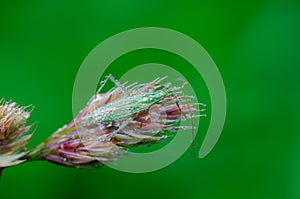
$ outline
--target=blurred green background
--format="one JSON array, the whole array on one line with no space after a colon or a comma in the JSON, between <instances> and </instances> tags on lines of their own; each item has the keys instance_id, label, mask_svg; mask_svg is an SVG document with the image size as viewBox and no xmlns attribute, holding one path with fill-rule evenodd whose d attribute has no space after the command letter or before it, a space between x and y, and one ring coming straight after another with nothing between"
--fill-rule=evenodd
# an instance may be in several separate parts
<instances>
[{"instance_id":1,"label":"blurred green background","mask_svg":"<svg viewBox=\"0 0 300 199\"><path fill-rule=\"evenodd\" d=\"M140 174L123 173L109 168L86 170L71 169L41 161L23 164L5 170L0 183L0 198L135 198L203 198L207 199L224 198L279 198L300 199L300 118L299 93L300 51L300 1L252 1L223 1L219 0L205 1L152 0L104 1L22 1L0 1L0 76L1 98L12 99L22 105L34 104L35 108L29 123L38 122L38 127L29 147L34 146L46 138L58 128L72 119L72 91L76 73L87 54L102 41L119 32L138 27L152 26L170 28L188 35L200 43L210 54L218 66L223 78L227 92L228 108L226 123L221 137L214 149L205 159L198 159L197 154L204 136L200 130L196 139L196 152L191 156L188 150L179 160L164 169L150 173ZM167 64L175 68L183 67L186 78L193 82L201 78L194 75L191 65L173 55L155 50L144 50L119 57L109 71L118 77L137 64L152 62ZM209 99L205 87L197 89L197 96L209 104ZM200 128L205 129L210 121L207 117Z\"/></svg>"}]
</instances>

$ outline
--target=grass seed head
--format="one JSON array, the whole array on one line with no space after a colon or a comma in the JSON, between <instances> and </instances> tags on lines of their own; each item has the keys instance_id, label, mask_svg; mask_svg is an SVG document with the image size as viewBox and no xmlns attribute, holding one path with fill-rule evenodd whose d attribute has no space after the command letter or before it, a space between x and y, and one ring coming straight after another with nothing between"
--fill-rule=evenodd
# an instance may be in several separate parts
<instances>
[{"instance_id":1,"label":"grass seed head","mask_svg":"<svg viewBox=\"0 0 300 199\"><path fill-rule=\"evenodd\" d=\"M25 153L27 143L31 136L32 135L24 135L29 131L32 126L26 126L26 122L30 115L30 112L27 107L22 107L18 106L15 102L10 101L6 102L4 100L0 100L0 167L7 167L21 162L25 160L19 160Z\"/></svg>"}]
</instances>

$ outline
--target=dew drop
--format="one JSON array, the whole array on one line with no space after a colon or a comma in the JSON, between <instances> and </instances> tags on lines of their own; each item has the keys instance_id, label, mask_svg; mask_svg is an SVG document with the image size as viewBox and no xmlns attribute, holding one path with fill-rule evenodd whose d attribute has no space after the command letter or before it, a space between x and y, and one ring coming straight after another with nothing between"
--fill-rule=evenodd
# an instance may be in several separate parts
<instances>
[{"instance_id":1,"label":"dew drop","mask_svg":"<svg viewBox=\"0 0 300 199\"><path fill-rule=\"evenodd\" d=\"M163 135L161 138L163 139L167 139L169 137L167 135Z\"/></svg>"},{"instance_id":2,"label":"dew drop","mask_svg":"<svg viewBox=\"0 0 300 199\"><path fill-rule=\"evenodd\" d=\"M23 115L25 119L29 118L29 113L25 112L27 113L24 113Z\"/></svg>"},{"instance_id":3,"label":"dew drop","mask_svg":"<svg viewBox=\"0 0 300 199\"><path fill-rule=\"evenodd\" d=\"M144 102L145 102L149 99L147 97L143 97L142 100Z\"/></svg>"}]
</instances>

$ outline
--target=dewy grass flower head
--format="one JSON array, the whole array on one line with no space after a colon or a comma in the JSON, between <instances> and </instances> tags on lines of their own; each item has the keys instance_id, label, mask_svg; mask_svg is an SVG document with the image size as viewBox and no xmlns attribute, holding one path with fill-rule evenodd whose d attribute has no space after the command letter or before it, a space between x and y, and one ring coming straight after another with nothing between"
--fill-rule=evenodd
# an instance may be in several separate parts
<instances>
[{"instance_id":1,"label":"dewy grass flower head","mask_svg":"<svg viewBox=\"0 0 300 199\"><path fill-rule=\"evenodd\" d=\"M122 84L115 79L110 75L102 82L98 91L89 101L86 106L71 122L60 129L45 141L30 152L27 156L28 160L39 159L43 159L60 164L73 167L91 167L100 166L108 162L116 160L126 153L126 147L149 144L167 138L166 132L175 131L179 129L189 128L189 127L177 125L181 119L191 119L194 117L193 113L198 111L187 102L190 100L181 90L184 86L178 87L172 86L171 82L164 84L159 83L165 78L158 78L149 83L141 84L136 83L130 85ZM105 93L101 93L102 88L109 79L115 83L115 87Z\"/></svg>"},{"instance_id":2,"label":"dewy grass flower head","mask_svg":"<svg viewBox=\"0 0 300 199\"><path fill-rule=\"evenodd\" d=\"M27 143L32 134L24 135L29 131L32 126L26 126L26 122L29 117L31 112L30 107L22 107L18 106L15 102L10 101L6 102L2 99L0 102L0 168L11 166L19 163L25 160L19 160L25 153Z\"/></svg>"}]
</instances>

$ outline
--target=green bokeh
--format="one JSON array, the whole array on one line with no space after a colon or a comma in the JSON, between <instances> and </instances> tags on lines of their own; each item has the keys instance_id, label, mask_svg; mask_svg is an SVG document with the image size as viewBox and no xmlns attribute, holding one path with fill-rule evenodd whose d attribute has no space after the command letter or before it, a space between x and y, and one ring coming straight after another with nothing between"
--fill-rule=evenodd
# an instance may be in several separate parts
<instances>
[{"instance_id":1,"label":"green bokeh","mask_svg":"<svg viewBox=\"0 0 300 199\"><path fill-rule=\"evenodd\" d=\"M215 61L223 77L227 93L228 103L227 119L221 138L212 152L204 159L199 160L197 154L204 136L200 130L196 139L196 152L192 156L187 152L173 164L156 172L141 174L127 174L107 168L91 170L80 170L62 167L46 162L31 162L6 169L0 182L0 198L127 198L132 197L155 198L268 198L272 199L281 198L296 199L300 198L300 118L299 93L300 51L300 4L295 1L219 1L171 1L151 0L107 1L80 1L0 1L0 73L1 97L12 99L22 105L34 104L35 109L30 120L31 123L38 121L38 127L29 147L34 146L46 138L58 128L72 119L72 91L76 73L87 54L102 41L119 32L133 28L151 26L170 28L188 35L203 45ZM156 62L184 69L184 74L192 82L198 80L189 64L172 54L155 50L144 50L130 53L116 60L108 71L117 77L122 75L124 69L117 69L121 66L129 69L138 64ZM198 97L209 104L209 97L204 85L203 94L197 93ZM204 121L202 129L206 127L209 121Z\"/></svg>"}]
</instances>

